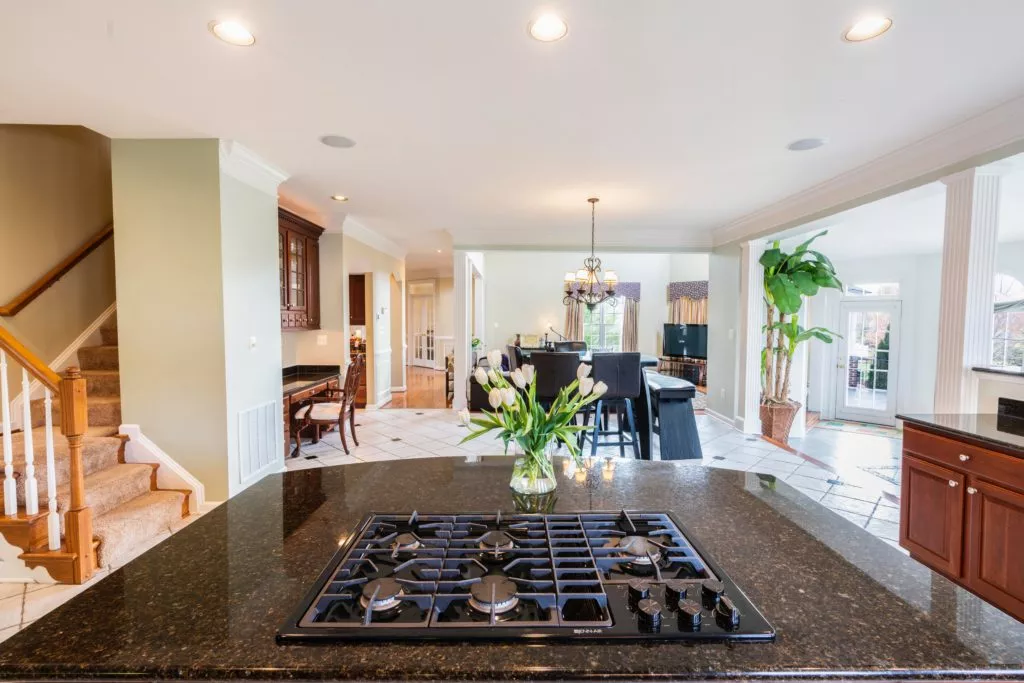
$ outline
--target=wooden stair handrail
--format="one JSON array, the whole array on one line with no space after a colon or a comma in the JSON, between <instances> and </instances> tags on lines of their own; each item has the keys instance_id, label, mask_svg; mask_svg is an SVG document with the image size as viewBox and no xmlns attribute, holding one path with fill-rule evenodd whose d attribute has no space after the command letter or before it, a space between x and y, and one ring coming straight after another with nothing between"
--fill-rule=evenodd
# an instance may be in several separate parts
<instances>
[{"instance_id":1,"label":"wooden stair handrail","mask_svg":"<svg viewBox=\"0 0 1024 683\"><path fill-rule=\"evenodd\" d=\"M56 266L45 274L4 306L0 306L0 317L9 317L17 314L49 288L113 235L113 223L107 225Z\"/></svg>"},{"instance_id":2,"label":"wooden stair handrail","mask_svg":"<svg viewBox=\"0 0 1024 683\"><path fill-rule=\"evenodd\" d=\"M59 375L20 342L6 329L0 326L0 347L32 376L41 383L55 393L59 393L61 379Z\"/></svg>"}]
</instances>

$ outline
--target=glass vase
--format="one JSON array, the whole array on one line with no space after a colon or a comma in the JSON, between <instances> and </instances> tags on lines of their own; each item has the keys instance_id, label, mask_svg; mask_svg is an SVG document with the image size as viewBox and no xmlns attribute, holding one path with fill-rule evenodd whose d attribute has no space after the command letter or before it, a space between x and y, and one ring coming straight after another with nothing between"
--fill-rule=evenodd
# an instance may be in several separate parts
<instances>
[{"instance_id":1,"label":"glass vase","mask_svg":"<svg viewBox=\"0 0 1024 683\"><path fill-rule=\"evenodd\" d=\"M514 492L526 495L540 495L549 493L556 488L557 482L552 462L550 456L543 451L538 452L528 452L516 456L510 486Z\"/></svg>"}]
</instances>

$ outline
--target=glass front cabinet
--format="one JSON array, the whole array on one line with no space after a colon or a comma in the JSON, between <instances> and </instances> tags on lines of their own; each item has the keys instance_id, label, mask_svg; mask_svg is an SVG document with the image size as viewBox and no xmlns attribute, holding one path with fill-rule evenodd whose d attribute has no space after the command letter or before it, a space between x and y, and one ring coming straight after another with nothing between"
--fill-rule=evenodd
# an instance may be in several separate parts
<instances>
[{"instance_id":1,"label":"glass front cabinet","mask_svg":"<svg viewBox=\"0 0 1024 683\"><path fill-rule=\"evenodd\" d=\"M320 329L319 274L319 241L324 229L307 220L279 207L279 265L281 317L282 330L307 329Z\"/></svg>"}]
</instances>

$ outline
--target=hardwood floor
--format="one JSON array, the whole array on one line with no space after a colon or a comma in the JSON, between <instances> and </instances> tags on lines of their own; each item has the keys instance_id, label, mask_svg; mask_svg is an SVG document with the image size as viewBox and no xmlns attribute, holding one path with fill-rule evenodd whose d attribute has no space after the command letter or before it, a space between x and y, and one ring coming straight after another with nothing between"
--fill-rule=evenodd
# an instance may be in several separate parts
<instances>
[{"instance_id":1,"label":"hardwood floor","mask_svg":"<svg viewBox=\"0 0 1024 683\"><path fill-rule=\"evenodd\" d=\"M446 408L445 395L445 372L411 365L406 368L407 378L406 382L407 390L403 392L393 392L391 402L384 406L385 409L418 408Z\"/></svg>"}]
</instances>

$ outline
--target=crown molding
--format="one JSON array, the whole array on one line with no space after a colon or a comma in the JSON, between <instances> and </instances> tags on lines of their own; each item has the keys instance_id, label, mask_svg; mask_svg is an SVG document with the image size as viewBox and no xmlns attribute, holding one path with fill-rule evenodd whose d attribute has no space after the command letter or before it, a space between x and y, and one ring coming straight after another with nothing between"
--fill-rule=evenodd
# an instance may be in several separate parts
<instances>
[{"instance_id":1,"label":"crown molding","mask_svg":"<svg viewBox=\"0 0 1024 683\"><path fill-rule=\"evenodd\" d=\"M278 186L289 177L287 173L266 161L254 152L234 141L221 139L219 143L220 170L227 175L264 193L277 197Z\"/></svg>"},{"instance_id":2,"label":"crown molding","mask_svg":"<svg viewBox=\"0 0 1024 683\"><path fill-rule=\"evenodd\" d=\"M715 246L764 236L797 226L934 181L966 169L987 164L1024 151L1024 97L1020 97L898 150L712 231Z\"/></svg>"},{"instance_id":3,"label":"crown molding","mask_svg":"<svg viewBox=\"0 0 1024 683\"><path fill-rule=\"evenodd\" d=\"M399 260L404 260L408 251L392 240L363 225L349 215L346 216L342 225L342 233L368 246Z\"/></svg>"}]
</instances>

